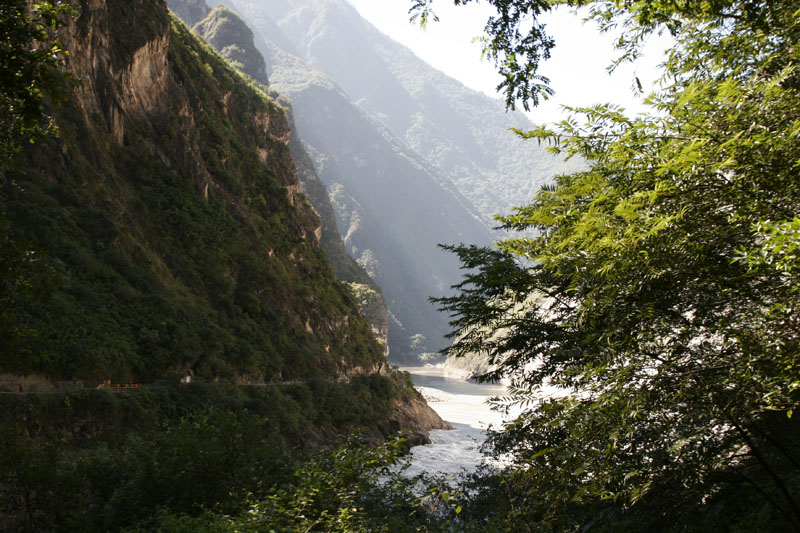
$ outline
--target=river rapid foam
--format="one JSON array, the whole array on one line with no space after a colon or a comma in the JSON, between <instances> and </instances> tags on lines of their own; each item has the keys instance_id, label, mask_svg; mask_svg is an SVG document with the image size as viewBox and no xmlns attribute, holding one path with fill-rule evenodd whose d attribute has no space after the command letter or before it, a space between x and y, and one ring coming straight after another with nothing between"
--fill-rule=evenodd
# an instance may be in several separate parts
<instances>
[{"instance_id":1,"label":"river rapid foam","mask_svg":"<svg viewBox=\"0 0 800 533\"><path fill-rule=\"evenodd\" d=\"M474 382L445 377L443 368L436 366L400 368L410 373L415 386L426 399L431 407L445 420L452 424L454 430L434 430L430 432L431 444L413 447L410 454L410 465L405 473L410 477L421 473L454 476L464 471L473 472L484 460L479 448L487 437L487 427L499 428L505 417L500 413L491 409L487 402L490 398L506 395L506 386L498 384L479 384Z\"/></svg>"}]
</instances>

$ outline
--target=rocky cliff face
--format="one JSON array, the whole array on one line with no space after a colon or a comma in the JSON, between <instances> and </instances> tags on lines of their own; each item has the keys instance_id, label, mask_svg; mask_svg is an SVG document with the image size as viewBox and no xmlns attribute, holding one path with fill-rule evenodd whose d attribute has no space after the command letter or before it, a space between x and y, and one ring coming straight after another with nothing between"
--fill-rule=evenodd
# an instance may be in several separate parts
<instances>
[{"instance_id":1,"label":"rocky cliff face","mask_svg":"<svg viewBox=\"0 0 800 533\"><path fill-rule=\"evenodd\" d=\"M336 217L326 189L320 180L313 163L297 133L291 104L284 98L266 87L268 82L264 60L255 46L253 33L238 15L222 5L212 10L206 7L207 15L194 26L193 31L197 33L238 69L250 77L286 108L290 131L289 147L296 166L301 189L321 219L321 226L317 229L318 237L339 279L348 283L355 294L361 311L370 322L374 333L388 354L389 315L385 300L380 289L361 266L352 259L345 248L336 223ZM169 0L168 5L177 13L186 13L189 7L186 0Z\"/></svg>"},{"instance_id":2,"label":"rocky cliff face","mask_svg":"<svg viewBox=\"0 0 800 533\"><path fill-rule=\"evenodd\" d=\"M116 143L120 145L124 143L126 124L130 118L141 119L156 111L164 111L164 99L170 79L168 59L170 22L166 16L153 18L148 7L134 2L123 6L109 5L99 0L91 0L82 4L82 15L68 29L62 37L62 43L66 49L74 51L69 60L70 71L81 81L74 90L75 102L87 116L102 115ZM112 25L113 17L123 17L138 21L143 27L129 33L130 39L121 46L117 44Z\"/></svg>"},{"instance_id":3,"label":"rocky cliff face","mask_svg":"<svg viewBox=\"0 0 800 533\"><path fill-rule=\"evenodd\" d=\"M394 415L390 420L390 426L392 426L395 432L399 430L411 430L423 433L427 436L429 431L437 429L453 429L451 424L445 421L434 411L430 408L420 393L413 389L410 389L399 399L395 401L395 411Z\"/></svg>"},{"instance_id":4,"label":"rocky cliff face","mask_svg":"<svg viewBox=\"0 0 800 533\"><path fill-rule=\"evenodd\" d=\"M80 82L68 104L55 114L62 135L25 153L13 176L15 185L7 191L7 212L16 236L48 252L64 283L48 302L29 302L23 313L40 335L34 350L43 357L3 362L3 371L44 373L55 378L147 380L173 373L189 373L209 377L240 377L251 380L286 380L317 375L330 377L377 370L384 355L349 291L336 278L319 244L319 218L301 193L289 146L290 130L284 109L255 89L168 13L165 5L145 0L82 0L80 16L70 24L61 40L70 53L69 69Z\"/></svg>"}]
</instances>

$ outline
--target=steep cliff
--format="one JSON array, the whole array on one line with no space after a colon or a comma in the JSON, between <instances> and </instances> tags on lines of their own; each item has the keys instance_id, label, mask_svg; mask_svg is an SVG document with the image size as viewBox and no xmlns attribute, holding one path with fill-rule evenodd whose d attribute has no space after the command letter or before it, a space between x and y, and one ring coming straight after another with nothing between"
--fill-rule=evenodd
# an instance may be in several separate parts
<instances>
[{"instance_id":1,"label":"steep cliff","mask_svg":"<svg viewBox=\"0 0 800 533\"><path fill-rule=\"evenodd\" d=\"M332 80L293 54L290 40L256 5L245 17L256 33L256 42L267 63L272 86L291 99L298 131L331 198L347 250L369 273L381 288L392 314L389 333L390 358L414 362L420 353L437 350L445 345L444 335L449 329L446 316L438 312L427 298L442 295L460 278L458 262L437 247L439 243L471 242L489 244L491 237L479 214L456 189L447 177L355 104Z\"/></svg>"},{"instance_id":2,"label":"steep cliff","mask_svg":"<svg viewBox=\"0 0 800 533\"><path fill-rule=\"evenodd\" d=\"M206 7L207 15L192 28L235 67L261 84L261 88L286 108L290 131L289 147L298 172L301 189L321 219L321 228L318 236L338 277L349 284L357 299L361 311L370 322L376 335L388 353L388 340L389 318L386 303L380 289L363 268L347 253L337 226L335 214L327 190L320 180L313 163L297 133L291 103L265 86L268 82L264 58L255 46L253 33L239 16L223 5L211 10ZM178 13L188 11L188 0L170 0L167 5Z\"/></svg>"},{"instance_id":3,"label":"steep cliff","mask_svg":"<svg viewBox=\"0 0 800 533\"><path fill-rule=\"evenodd\" d=\"M44 374L60 378L147 380L174 373L253 380L289 380L313 376L330 377L378 369L384 356L347 287L337 280L319 244L320 219L302 195L288 144L291 134L284 109L250 84L178 21L169 17L165 4L142 0L82 0L80 17L72 21L62 41L70 53L69 70L80 82L56 117L62 135L26 151L5 189L7 214L14 236L46 251L60 274L61 288L45 302L24 302L20 312L39 334L32 352L41 356L0 361L3 371Z\"/></svg>"}]
</instances>

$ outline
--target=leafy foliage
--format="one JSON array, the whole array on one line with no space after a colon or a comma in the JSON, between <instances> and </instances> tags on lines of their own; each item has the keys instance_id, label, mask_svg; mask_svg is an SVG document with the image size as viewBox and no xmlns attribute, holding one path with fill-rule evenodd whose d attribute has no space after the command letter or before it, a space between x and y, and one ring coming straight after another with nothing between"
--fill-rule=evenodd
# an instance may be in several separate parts
<instances>
[{"instance_id":1,"label":"leafy foliage","mask_svg":"<svg viewBox=\"0 0 800 533\"><path fill-rule=\"evenodd\" d=\"M622 27L621 48L630 58L647 33L667 29L678 43L666 62L665 89L649 98L654 114L631 119L620 109L608 106L578 109L554 131L544 126L523 135L588 162L588 170L557 178L555 185L543 188L532 203L499 220L507 230L536 230L536 237L512 237L499 242L496 248L452 247L468 271L458 296L438 300L442 308L455 315L451 356L483 351L497 367L484 378L512 377L511 402L528 406L521 417L493 439L497 453L511 453L514 467L505 481L513 488L512 523L526 528L563 530L583 526L656 530L721 528L723 523L800 528L797 483L800 431L793 413L800 403L797 379L798 347L796 271L797 215L800 209L797 169L800 154L799 13L794 2L592 2L591 14L603 28Z\"/></svg>"},{"instance_id":2,"label":"leafy foliage","mask_svg":"<svg viewBox=\"0 0 800 533\"><path fill-rule=\"evenodd\" d=\"M550 57L550 51L555 45L554 39L546 33L544 24L536 20L539 15L550 10L554 3L550 0L541 0L518 2L503 0L489 0L489 4L497 9L498 15L490 17L485 27L486 35L483 39L483 53L495 62L499 73L504 77L496 89L506 91L508 108L514 109L516 100L521 101L525 110L529 110L531 102L535 107L540 100L554 94L549 87L549 80L538 73L539 64ZM430 20L438 20L432 8L433 0L414 0L409 11L412 21L419 21L423 26ZM454 5L466 5L473 0L454 0Z\"/></svg>"},{"instance_id":3,"label":"leafy foliage","mask_svg":"<svg viewBox=\"0 0 800 533\"><path fill-rule=\"evenodd\" d=\"M58 277L56 271L49 265L41 251L33 250L27 243L13 240L8 236L8 225L3 213L0 213L0 346L0 357L6 360L32 357L31 344L39 333L18 317L21 302L40 301L52 293L58 285Z\"/></svg>"},{"instance_id":4,"label":"leafy foliage","mask_svg":"<svg viewBox=\"0 0 800 533\"><path fill-rule=\"evenodd\" d=\"M560 6L576 8L589 5L589 18L595 20L602 31L613 31L621 28L617 44L622 54L612 66L638 57L642 43L653 32L668 32L674 36L687 35L699 27L703 31L711 27L720 27L728 23L737 24L740 30L767 30L779 10L773 10L768 2L725 0L693 0L677 3L671 1L653 0L622 1L618 0L489 0L489 4L496 8L498 14L487 21L483 43L484 54L495 62L498 70L505 78L496 89L505 91L507 108L514 109L518 101L526 109L552 94L548 79L538 74L540 63L550 57L550 52L556 45L554 38L547 33L545 25L538 20L539 16ZM433 8L433 0L411 0L410 19L425 25L429 21L438 19ZM466 5L474 0L454 0L454 5Z\"/></svg>"},{"instance_id":5,"label":"leafy foliage","mask_svg":"<svg viewBox=\"0 0 800 533\"><path fill-rule=\"evenodd\" d=\"M17 0L3 3L0 7L0 186L13 187L14 183L7 183L7 169L23 145L33 143L42 136L55 133L57 129L44 106L45 98L58 103L63 99L67 82L74 81L60 70L66 53L56 39L58 30L63 24L62 17L76 14L74 6L60 2L28 2ZM31 246L29 242L16 240L10 235L5 206L6 197L0 189L0 358L30 357L30 340L38 333L17 316L20 301L40 299L53 291L57 283L56 271L45 261L45 254Z\"/></svg>"},{"instance_id":6,"label":"leafy foliage","mask_svg":"<svg viewBox=\"0 0 800 533\"><path fill-rule=\"evenodd\" d=\"M231 531L262 531L271 529L287 531L308 531L314 529L325 531L373 531L369 524L369 515L364 512L363 503L364 495L378 489L378 476L388 474L388 468L396 463L397 451L395 441L394 448L386 447L373 451L357 444L340 448L332 453L321 453L310 456L294 474L295 482L275 489L253 505L247 512L238 517L221 520L220 529Z\"/></svg>"},{"instance_id":7,"label":"leafy foliage","mask_svg":"<svg viewBox=\"0 0 800 533\"><path fill-rule=\"evenodd\" d=\"M210 510L222 516L246 513L252 499L276 493L287 517L295 508L289 493L299 496L311 481L310 470L320 467L362 470L384 467L391 456L373 458L366 449L353 456L344 451L307 458L309 448L329 447L341 434L367 427L373 431L392 414L393 403L406 385L401 379L374 375L353 378L348 384L318 380L311 383L247 387L218 383L199 383L179 387L163 382L122 395L103 390L0 396L0 525L5 530L111 531L141 527L149 529L161 512L198 518ZM350 483L347 479L335 477L336 483ZM322 505L336 505L324 498Z\"/></svg>"},{"instance_id":8,"label":"leafy foliage","mask_svg":"<svg viewBox=\"0 0 800 533\"><path fill-rule=\"evenodd\" d=\"M395 439L373 450L351 438L338 449L313 454L301 463L286 484L272 489L253 501L247 511L234 516L209 513L203 517L165 515L158 524L161 531L254 531L311 531L344 532L487 531L487 523L482 514L463 519L465 495L450 486L449 480L424 476L409 479L404 474L403 459L397 455L404 447L403 439Z\"/></svg>"},{"instance_id":9,"label":"leafy foliage","mask_svg":"<svg viewBox=\"0 0 800 533\"><path fill-rule=\"evenodd\" d=\"M0 85L0 170L4 174L13 154L19 151L21 143L32 142L42 135L53 132L55 127L51 116L45 111L43 99L46 96L56 101L63 100L67 79L61 70L66 52L56 39L57 31L63 24L63 15L76 13L75 7L63 1L50 2L36 1L29 4L24 0L8 0L0 6Z\"/></svg>"}]
</instances>

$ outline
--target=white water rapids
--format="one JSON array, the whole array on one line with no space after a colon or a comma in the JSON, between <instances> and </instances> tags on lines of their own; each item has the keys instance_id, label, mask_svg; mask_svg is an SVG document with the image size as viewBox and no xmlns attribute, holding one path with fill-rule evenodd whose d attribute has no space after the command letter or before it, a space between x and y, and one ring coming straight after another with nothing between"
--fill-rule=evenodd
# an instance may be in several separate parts
<instances>
[{"instance_id":1,"label":"white water rapids","mask_svg":"<svg viewBox=\"0 0 800 533\"><path fill-rule=\"evenodd\" d=\"M408 367L400 369L409 372L415 386L423 395L434 410L445 420L451 423L453 430L434 430L430 432L431 444L413 447L410 454L410 465L405 474L412 476L422 473L434 474L455 475L463 470L474 471L483 459L479 449L486 437L486 427L500 428L504 415L491 409L487 402L488 398L506 395L506 389L504 385L479 384L458 379L443 377L443 368L431 366L424 367Z\"/></svg>"}]
</instances>

